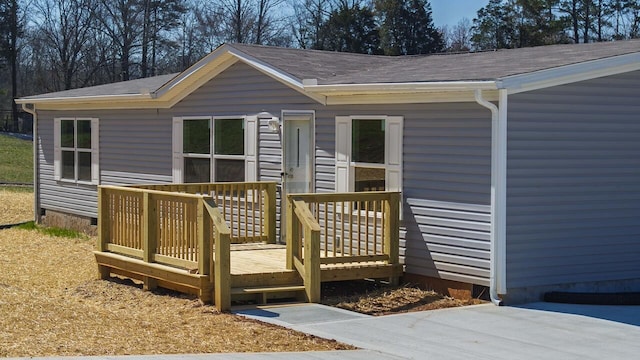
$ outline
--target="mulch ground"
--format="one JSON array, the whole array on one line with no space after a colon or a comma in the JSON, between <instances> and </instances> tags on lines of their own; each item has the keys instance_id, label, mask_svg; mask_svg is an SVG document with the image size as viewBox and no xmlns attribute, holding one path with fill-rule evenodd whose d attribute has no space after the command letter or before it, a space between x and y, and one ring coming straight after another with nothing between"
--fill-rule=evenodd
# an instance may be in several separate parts
<instances>
[{"instance_id":1,"label":"mulch ground","mask_svg":"<svg viewBox=\"0 0 640 360\"><path fill-rule=\"evenodd\" d=\"M36 230L14 229L0 230L0 357L19 357L207 353L240 352L276 352L353 349L349 346L232 315L218 313L213 306L204 305L196 298L169 291L144 292L140 286L129 281L114 280L108 281L97 280L97 268L92 252L95 238L66 238L50 236ZM479 300L461 301L410 285L391 287L383 283L370 281L323 283L322 303L374 316L404 312L437 309L483 303ZM0 225L32 220L32 192L5 190L0 188Z\"/></svg>"},{"instance_id":2,"label":"mulch ground","mask_svg":"<svg viewBox=\"0 0 640 360\"><path fill-rule=\"evenodd\" d=\"M13 224L21 222L30 221L34 219L33 212L33 192L18 188L6 188L0 187L0 225Z\"/></svg>"},{"instance_id":3,"label":"mulch ground","mask_svg":"<svg viewBox=\"0 0 640 360\"><path fill-rule=\"evenodd\" d=\"M399 286L391 286L385 283L365 280L323 283L322 293L323 297L322 302L328 305L365 314L377 316L417 311L431 310L480 304L487 302L479 299L462 300L443 295L433 291L423 289L413 284L406 284Z\"/></svg>"},{"instance_id":4,"label":"mulch ground","mask_svg":"<svg viewBox=\"0 0 640 360\"><path fill-rule=\"evenodd\" d=\"M248 320L235 315L218 313L214 307L201 304L199 300L171 292L146 292L131 283L97 280L97 269L92 252L93 240L73 239L47 236L35 230L6 229L0 231L0 330L0 357L156 354L245 352L279 352L348 349L352 347L289 330Z\"/></svg>"}]
</instances>

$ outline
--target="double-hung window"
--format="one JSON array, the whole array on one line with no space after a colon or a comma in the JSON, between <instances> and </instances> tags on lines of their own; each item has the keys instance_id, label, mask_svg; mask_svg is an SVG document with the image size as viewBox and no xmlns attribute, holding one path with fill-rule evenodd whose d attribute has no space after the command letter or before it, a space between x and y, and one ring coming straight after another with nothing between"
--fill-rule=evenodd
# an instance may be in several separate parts
<instances>
[{"instance_id":1,"label":"double-hung window","mask_svg":"<svg viewBox=\"0 0 640 360\"><path fill-rule=\"evenodd\" d=\"M239 117L186 117L174 118L173 129L173 174L174 182L179 183L238 182L251 181L257 181L256 160L257 118L253 116L241 116Z\"/></svg>"},{"instance_id":2,"label":"double-hung window","mask_svg":"<svg viewBox=\"0 0 640 360\"><path fill-rule=\"evenodd\" d=\"M336 121L336 192L387 191L401 191L402 185L402 152L403 118L396 116L337 116Z\"/></svg>"},{"instance_id":3,"label":"double-hung window","mask_svg":"<svg viewBox=\"0 0 640 360\"><path fill-rule=\"evenodd\" d=\"M54 123L54 180L79 183L94 184L99 184L99 142L98 119L94 118L55 118Z\"/></svg>"}]
</instances>

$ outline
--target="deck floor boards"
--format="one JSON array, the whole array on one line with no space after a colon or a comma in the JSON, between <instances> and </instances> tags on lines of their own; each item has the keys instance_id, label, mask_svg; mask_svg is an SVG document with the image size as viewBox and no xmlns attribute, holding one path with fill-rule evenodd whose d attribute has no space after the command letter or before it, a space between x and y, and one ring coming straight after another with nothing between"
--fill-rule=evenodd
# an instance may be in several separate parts
<instances>
[{"instance_id":1,"label":"deck floor boards","mask_svg":"<svg viewBox=\"0 0 640 360\"><path fill-rule=\"evenodd\" d=\"M286 248L284 245L262 244L245 244L241 245L232 245L231 252L231 274L236 275L264 273L286 272Z\"/></svg>"}]
</instances>

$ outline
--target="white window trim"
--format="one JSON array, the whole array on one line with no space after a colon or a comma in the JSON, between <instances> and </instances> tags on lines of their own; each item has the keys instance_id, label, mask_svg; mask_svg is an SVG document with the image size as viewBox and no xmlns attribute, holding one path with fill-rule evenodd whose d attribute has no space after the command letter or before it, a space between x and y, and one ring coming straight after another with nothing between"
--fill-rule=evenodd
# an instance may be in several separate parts
<instances>
[{"instance_id":1,"label":"white window trim","mask_svg":"<svg viewBox=\"0 0 640 360\"><path fill-rule=\"evenodd\" d=\"M258 139L258 133L257 116L240 115L236 116L195 116L173 117L172 145L173 158L172 171L173 183L184 183L184 158L205 158L210 159L210 180L215 179L215 165L214 160L219 159L244 160L245 164L245 182L249 182L258 181L257 143ZM238 119L244 121L244 155L218 155L214 154L215 144L215 138L214 133L215 127L214 120ZM183 154L183 127L184 121L191 120L210 120L210 154Z\"/></svg>"},{"instance_id":2,"label":"white window trim","mask_svg":"<svg viewBox=\"0 0 640 360\"><path fill-rule=\"evenodd\" d=\"M88 117L62 117L58 118L54 118L54 180L65 183L92 185L98 185L100 181L99 154L99 119ZM91 121L91 149L78 149L75 143L73 148L63 148L61 145L61 122L64 121L74 121L74 132L77 132L77 121ZM91 152L91 181L77 180L78 174L78 152ZM74 179L62 178L62 150L67 151L73 151L75 156L74 167ZM74 141L77 142L77 134L74 134Z\"/></svg>"},{"instance_id":3,"label":"white window trim","mask_svg":"<svg viewBox=\"0 0 640 360\"><path fill-rule=\"evenodd\" d=\"M354 115L350 116L336 116L336 124L335 179L335 192L353 192L355 189L355 172L354 168L358 166L385 169L385 191L402 191L403 143L403 126L404 118L400 116L376 115ZM385 124L385 163L383 164L352 162L352 120L384 120Z\"/></svg>"}]
</instances>

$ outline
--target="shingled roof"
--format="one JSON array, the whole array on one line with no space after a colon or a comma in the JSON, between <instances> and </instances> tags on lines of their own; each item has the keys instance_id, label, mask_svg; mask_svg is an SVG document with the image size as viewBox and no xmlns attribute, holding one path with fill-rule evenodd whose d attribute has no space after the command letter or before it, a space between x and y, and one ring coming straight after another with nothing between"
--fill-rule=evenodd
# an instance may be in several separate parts
<instances>
[{"instance_id":1,"label":"shingled roof","mask_svg":"<svg viewBox=\"0 0 640 360\"><path fill-rule=\"evenodd\" d=\"M32 96L25 97L21 99L34 99L51 98L72 97L105 96L138 95L144 92L154 92L162 86L179 74L174 72L173 74L163 75L140 79L119 82L108 84L75 89L55 92Z\"/></svg>"},{"instance_id":2,"label":"shingled roof","mask_svg":"<svg viewBox=\"0 0 640 360\"><path fill-rule=\"evenodd\" d=\"M404 56L397 57L364 55L311 50L275 48L262 46L233 44L233 47L254 57L299 79L317 79L319 84L352 84L385 83L487 80L498 80L511 76L627 54L640 52L640 40L598 43L558 45L468 53Z\"/></svg>"},{"instance_id":3,"label":"shingled roof","mask_svg":"<svg viewBox=\"0 0 640 360\"><path fill-rule=\"evenodd\" d=\"M469 53L432 55L398 56L380 56L313 50L285 48L240 44L223 45L191 68L180 74L172 74L142 79L19 98L20 103L48 99L81 98L154 94L164 87L170 87L172 82L179 83L184 77L197 76L207 61L214 61L221 55L232 53L238 60L260 65L300 83L302 89L304 80L315 85L393 84L412 83L435 83L469 81L500 81L515 76L631 54L640 54L640 40L631 40L600 43L559 45ZM634 61L640 63L640 58Z\"/></svg>"}]
</instances>

